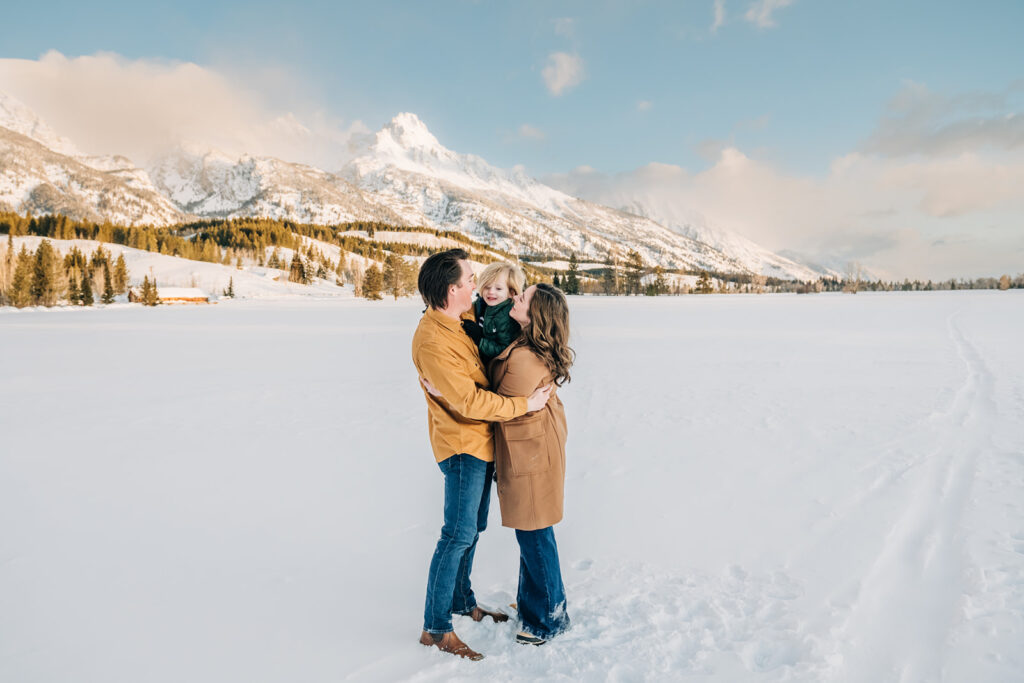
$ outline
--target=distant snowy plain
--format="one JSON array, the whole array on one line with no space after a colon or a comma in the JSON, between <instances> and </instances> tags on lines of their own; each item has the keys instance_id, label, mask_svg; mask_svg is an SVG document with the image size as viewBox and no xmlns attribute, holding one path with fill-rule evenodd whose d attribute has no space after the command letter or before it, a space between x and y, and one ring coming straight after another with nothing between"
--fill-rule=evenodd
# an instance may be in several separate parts
<instances>
[{"instance_id":1,"label":"distant snowy plain","mask_svg":"<svg viewBox=\"0 0 1024 683\"><path fill-rule=\"evenodd\" d=\"M441 477L428 448L424 403L409 356L410 339L422 307L417 301L304 300L224 301L214 306L0 311L0 680L7 682L440 681L1021 681L1024 673L1024 292L978 292L571 299L574 346L579 354L572 383L560 390L570 428L565 521L556 527L573 630L539 649L512 645L515 627L454 620L461 637L488 657L480 663L457 660L419 645L426 571L441 522ZM518 560L514 534L501 528L496 501L477 553L474 584L481 601L500 608L515 600Z\"/></svg>"}]
</instances>

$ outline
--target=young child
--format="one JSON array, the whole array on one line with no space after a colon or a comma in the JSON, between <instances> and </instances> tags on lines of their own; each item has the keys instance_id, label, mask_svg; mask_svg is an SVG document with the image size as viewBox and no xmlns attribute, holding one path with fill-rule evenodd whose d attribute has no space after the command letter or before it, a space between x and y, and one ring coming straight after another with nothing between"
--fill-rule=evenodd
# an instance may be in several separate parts
<instances>
[{"instance_id":1,"label":"young child","mask_svg":"<svg viewBox=\"0 0 1024 683\"><path fill-rule=\"evenodd\" d=\"M520 335L520 326L509 315L513 302L511 297L518 295L525 289L525 275L518 265L506 262L496 262L487 266L478 278L477 286L479 295L474 304L475 319L481 330L467 331L477 342L482 360L485 366Z\"/></svg>"}]
</instances>

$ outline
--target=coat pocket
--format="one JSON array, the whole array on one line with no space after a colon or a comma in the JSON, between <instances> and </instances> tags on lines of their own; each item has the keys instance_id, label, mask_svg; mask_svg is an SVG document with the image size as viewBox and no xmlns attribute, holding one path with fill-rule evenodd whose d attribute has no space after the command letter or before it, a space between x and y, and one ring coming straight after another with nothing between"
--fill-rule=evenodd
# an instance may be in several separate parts
<instances>
[{"instance_id":1,"label":"coat pocket","mask_svg":"<svg viewBox=\"0 0 1024 683\"><path fill-rule=\"evenodd\" d=\"M546 472L550 467L548 435L545 421L542 415L541 419L532 420L527 422L507 424L503 426L508 447L510 467L513 475L518 476Z\"/></svg>"}]
</instances>

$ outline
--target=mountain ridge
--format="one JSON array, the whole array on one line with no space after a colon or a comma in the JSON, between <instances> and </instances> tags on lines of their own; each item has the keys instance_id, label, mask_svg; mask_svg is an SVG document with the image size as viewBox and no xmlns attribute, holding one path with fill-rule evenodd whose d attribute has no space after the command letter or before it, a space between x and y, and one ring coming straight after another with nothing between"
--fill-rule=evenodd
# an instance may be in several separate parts
<instances>
[{"instance_id":1,"label":"mountain ridge","mask_svg":"<svg viewBox=\"0 0 1024 683\"><path fill-rule=\"evenodd\" d=\"M141 169L124 156L86 156L18 101L0 93L0 202L20 212L62 212L77 218L159 225L202 218L265 217L326 225L359 221L374 221L460 231L482 242L519 254L564 257L575 251L581 259L604 260L636 248L647 262L673 268L766 274L800 280L816 276L811 269L762 249L739 249L733 240L710 241L707 234L665 225L642 206L611 207L572 196L528 176L521 168L502 169L473 154L459 154L443 146L416 114L400 112L377 132L353 136L348 147L353 157L336 172L274 158L245 155L236 158L214 150L182 145Z\"/></svg>"}]
</instances>

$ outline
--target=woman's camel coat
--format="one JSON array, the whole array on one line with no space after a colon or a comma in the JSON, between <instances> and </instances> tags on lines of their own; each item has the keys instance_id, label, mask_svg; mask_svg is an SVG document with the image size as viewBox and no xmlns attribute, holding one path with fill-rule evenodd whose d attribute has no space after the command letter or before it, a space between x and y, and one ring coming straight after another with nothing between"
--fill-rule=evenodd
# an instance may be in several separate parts
<instances>
[{"instance_id":1,"label":"woman's camel coat","mask_svg":"<svg viewBox=\"0 0 1024 683\"><path fill-rule=\"evenodd\" d=\"M551 397L544 408L509 421L495 423L495 462L498 494L503 526L523 530L536 530L551 526L562 520L565 471L565 449L567 430L564 408L556 393L552 392ZM496 357L490 367L492 385L498 393L507 396L529 396L536 388L552 383L551 375L544 363L527 347L513 344Z\"/></svg>"}]
</instances>

